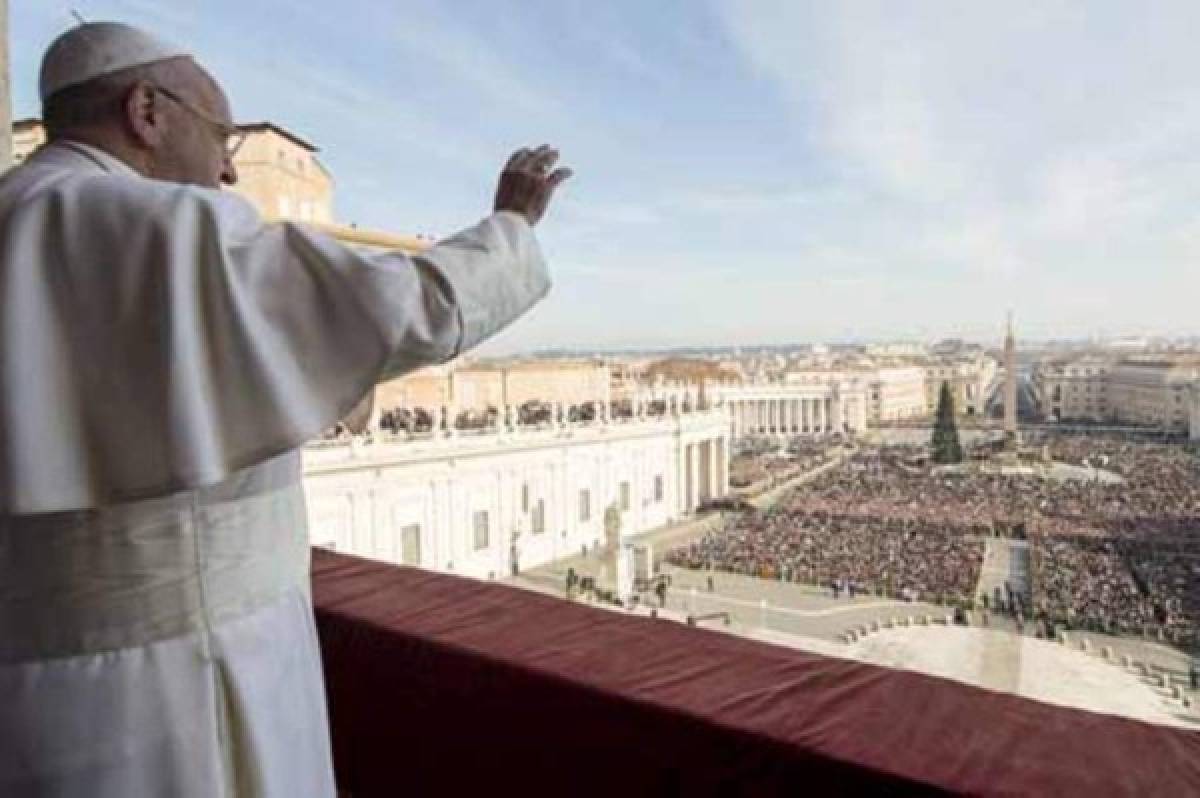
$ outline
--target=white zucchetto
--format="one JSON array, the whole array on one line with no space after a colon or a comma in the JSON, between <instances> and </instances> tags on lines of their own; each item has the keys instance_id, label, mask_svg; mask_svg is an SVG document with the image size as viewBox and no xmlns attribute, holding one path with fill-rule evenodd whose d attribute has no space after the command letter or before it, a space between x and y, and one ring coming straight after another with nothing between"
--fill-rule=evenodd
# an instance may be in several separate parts
<instances>
[{"instance_id":1,"label":"white zucchetto","mask_svg":"<svg viewBox=\"0 0 1200 798\"><path fill-rule=\"evenodd\" d=\"M42 101L63 89L123 70L183 56L190 56L188 52L141 30L121 23L97 22L82 24L62 34L50 46L43 57L39 80L39 93Z\"/></svg>"}]
</instances>

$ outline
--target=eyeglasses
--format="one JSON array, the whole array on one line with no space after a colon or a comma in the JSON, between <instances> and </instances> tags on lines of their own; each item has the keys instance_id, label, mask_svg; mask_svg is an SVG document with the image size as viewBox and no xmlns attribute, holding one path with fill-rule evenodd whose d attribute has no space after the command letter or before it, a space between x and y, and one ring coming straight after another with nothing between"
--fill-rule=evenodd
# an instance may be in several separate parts
<instances>
[{"instance_id":1,"label":"eyeglasses","mask_svg":"<svg viewBox=\"0 0 1200 798\"><path fill-rule=\"evenodd\" d=\"M244 143L248 134L234 126L225 123L217 119L172 91L156 84L155 90L172 100L215 129L223 138L223 147L226 158L233 159Z\"/></svg>"}]
</instances>

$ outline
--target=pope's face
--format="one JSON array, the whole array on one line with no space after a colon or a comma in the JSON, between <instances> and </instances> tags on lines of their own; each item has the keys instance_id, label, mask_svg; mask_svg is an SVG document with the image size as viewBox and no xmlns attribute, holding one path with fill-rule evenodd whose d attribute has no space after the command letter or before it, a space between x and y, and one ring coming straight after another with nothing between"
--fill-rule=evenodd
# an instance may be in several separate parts
<instances>
[{"instance_id":1,"label":"pope's face","mask_svg":"<svg viewBox=\"0 0 1200 798\"><path fill-rule=\"evenodd\" d=\"M228 101L220 87L196 65L183 75L182 85L170 87L170 91L179 100L169 103L170 133L156 158L155 176L161 179L216 188L224 184L233 185L237 179L237 173L227 152L229 133L235 129Z\"/></svg>"}]
</instances>

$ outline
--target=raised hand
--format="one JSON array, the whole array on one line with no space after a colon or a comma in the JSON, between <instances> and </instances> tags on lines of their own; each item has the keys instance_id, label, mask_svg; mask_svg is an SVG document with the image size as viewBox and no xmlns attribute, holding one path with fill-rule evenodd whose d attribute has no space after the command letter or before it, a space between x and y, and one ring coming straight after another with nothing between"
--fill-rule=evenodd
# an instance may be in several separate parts
<instances>
[{"instance_id":1,"label":"raised hand","mask_svg":"<svg viewBox=\"0 0 1200 798\"><path fill-rule=\"evenodd\" d=\"M562 167L553 169L559 158L559 152L547 144L534 149L523 148L515 152L505 165L498 182L494 206L494 211L509 211L521 213L533 226L541 219L556 188L573 174L569 168Z\"/></svg>"}]
</instances>

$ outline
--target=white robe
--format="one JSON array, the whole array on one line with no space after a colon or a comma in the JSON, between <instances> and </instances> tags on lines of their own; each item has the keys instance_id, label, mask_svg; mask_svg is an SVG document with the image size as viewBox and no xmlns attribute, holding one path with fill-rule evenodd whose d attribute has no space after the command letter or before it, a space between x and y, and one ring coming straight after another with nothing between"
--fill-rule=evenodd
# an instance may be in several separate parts
<instances>
[{"instance_id":1,"label":"white robe","mask_svg":"<svg viewBox=\"0 0 1200 798\"><path fill-rule=\"evenodd\" d=\"M307 590L308 544L297 448L346 413L380 379L455 356L513 321L546 293L550 283L535 240L523 218L499 213L420 256L362 253L295 224L263 225L247 203L227 193L142 179L114 158L81 144L52 144L0 179L0 717L0 794L93 796L330 795L333 789L320 662Z\"/></svg>"}]
</instances>

